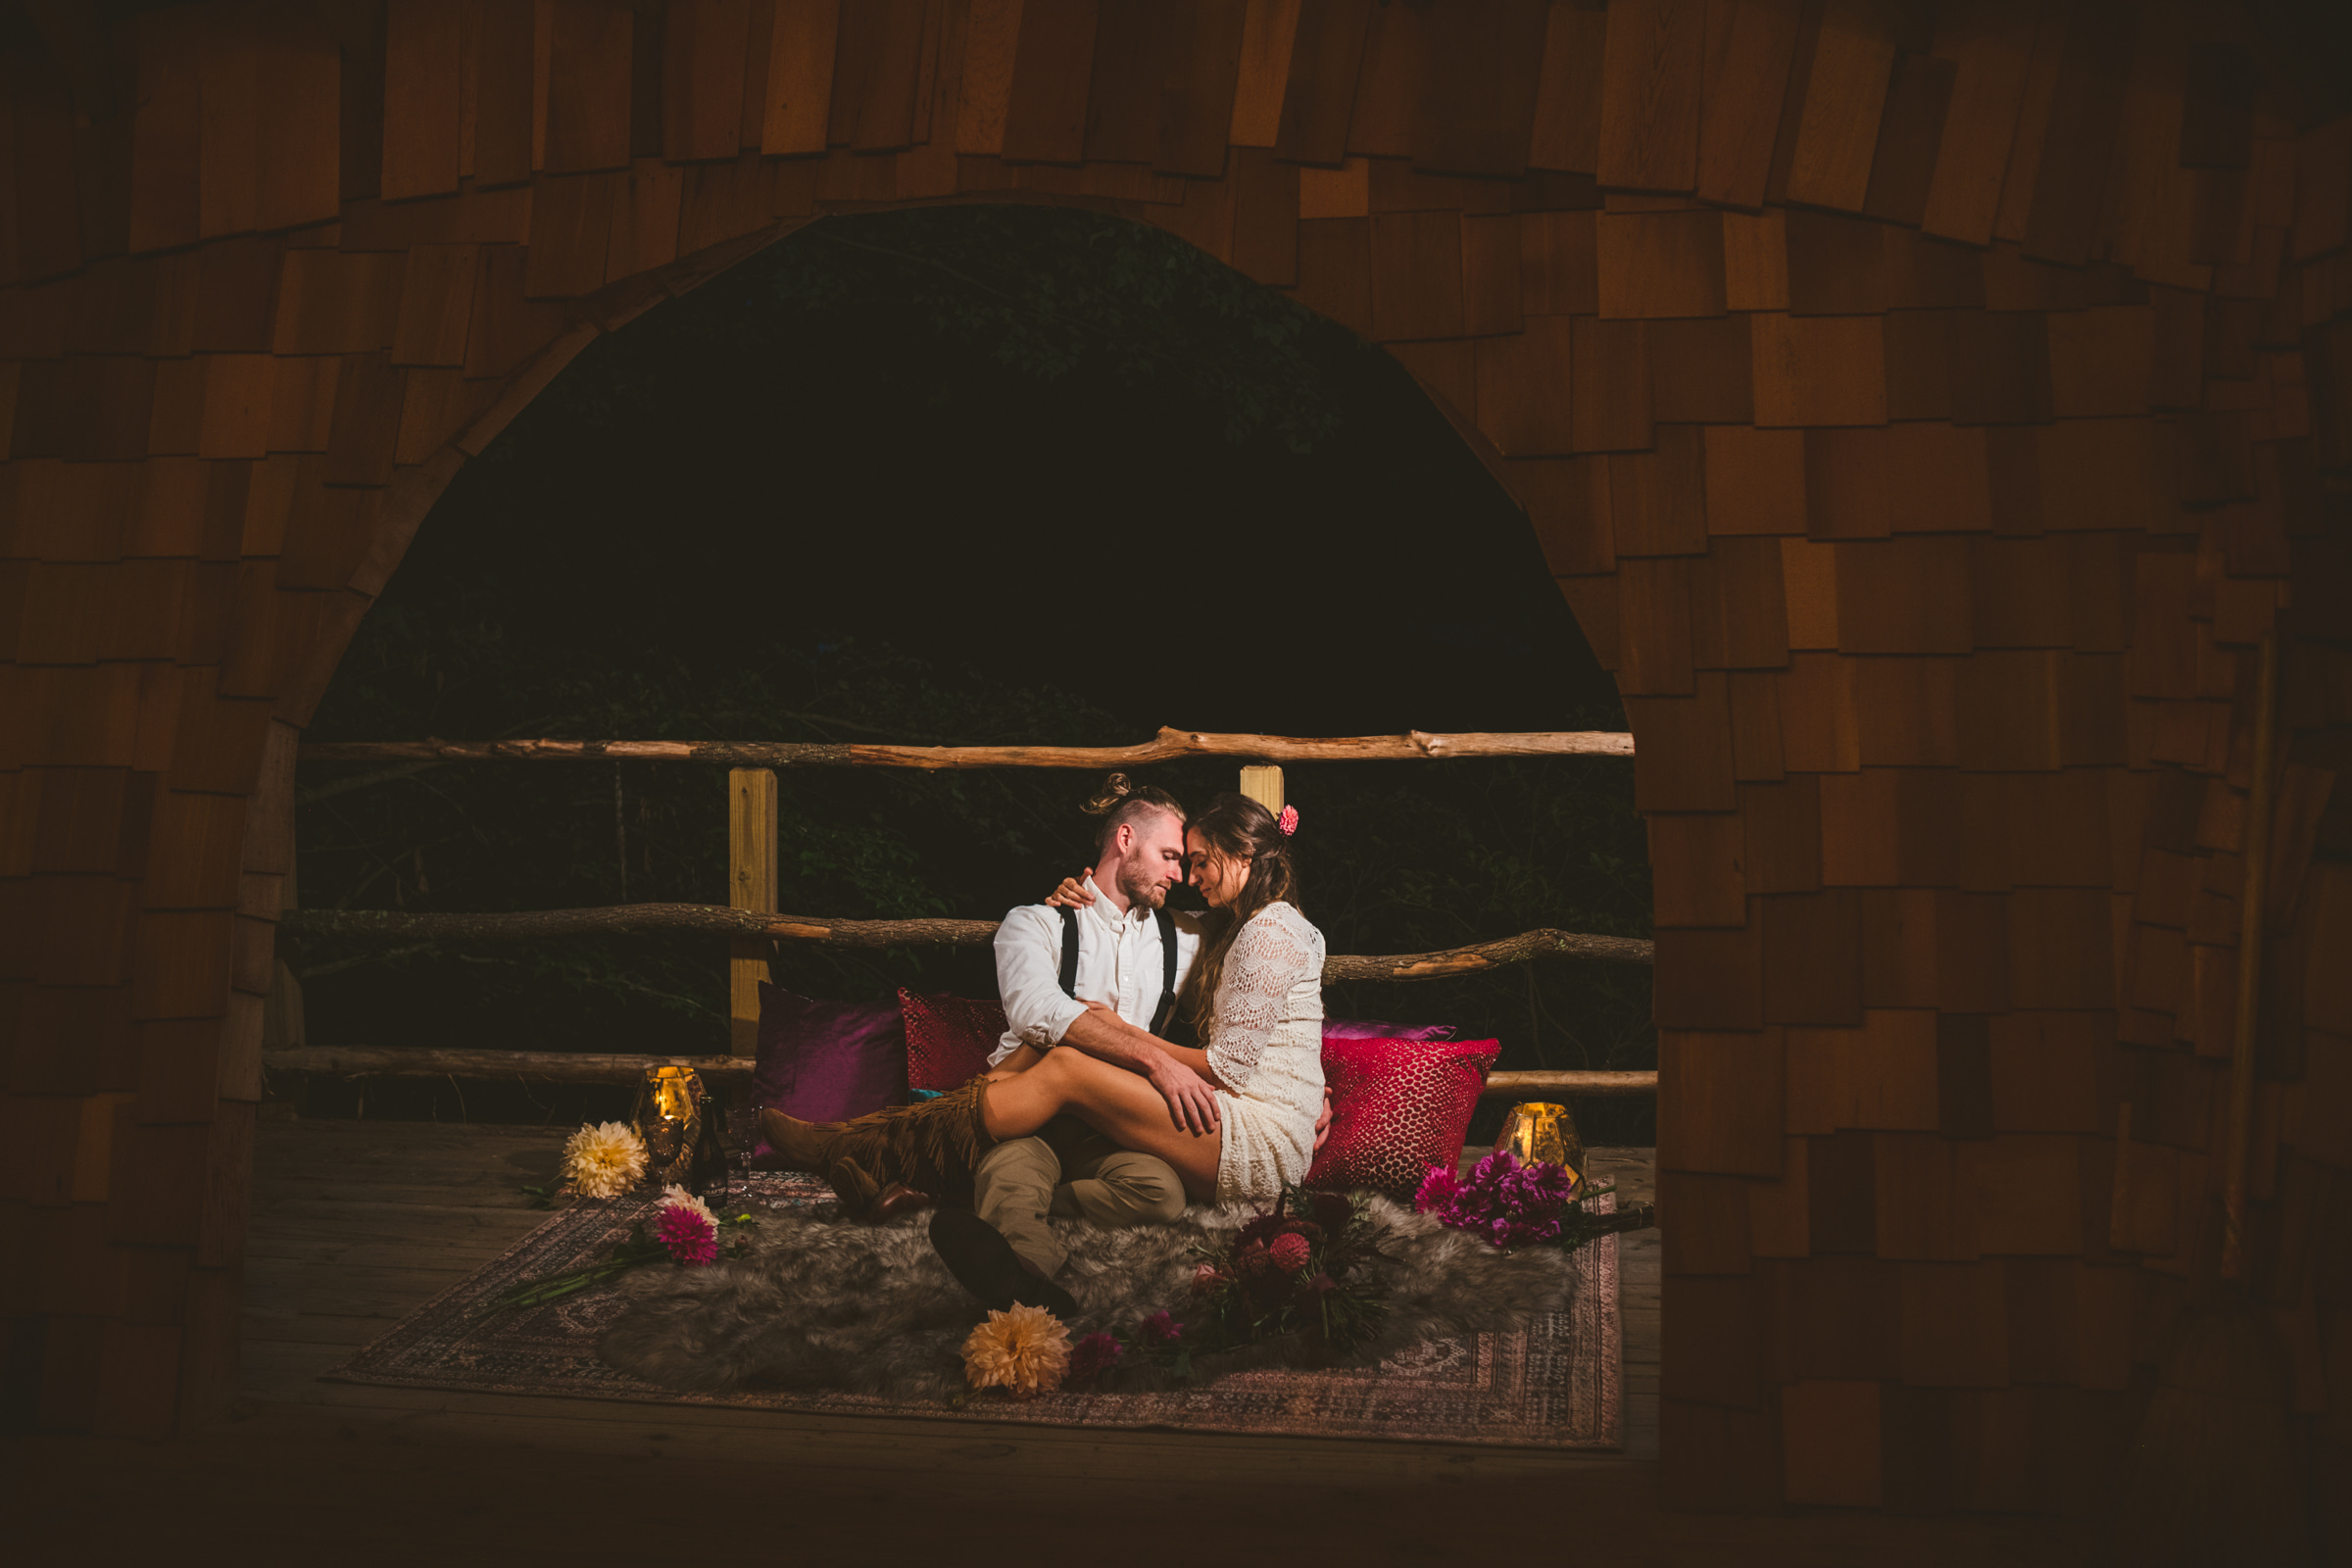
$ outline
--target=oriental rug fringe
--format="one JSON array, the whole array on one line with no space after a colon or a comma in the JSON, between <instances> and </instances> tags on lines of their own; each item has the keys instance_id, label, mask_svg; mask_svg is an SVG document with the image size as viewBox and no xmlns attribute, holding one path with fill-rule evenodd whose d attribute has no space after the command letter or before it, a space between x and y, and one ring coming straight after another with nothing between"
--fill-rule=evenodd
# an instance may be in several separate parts
<instances>
[{"instance_id":1,"label":"oriental rug fringe","mask_svg":"<svg viewBox=\"0 0 2352 1568\"><path fill-rule=\"evenodd\" d=\"M762 1172L710 1199L713 1208L760 1215L757 1256L704 1270L640 1269L617 1288L595 1290L536 1308L488 1315L482 1307L514 1283L596 1259L653 1213L653 1197L575 1203L326 1375L329 1381L548 1396L1111 1429L1151 1429L1598 1449L1622 1445L1621 1339L1616 1237L1602 1237L1566 1258L1494 1258L1494 1304L1483 1310L1459 1292L1488 1265L1416 1216L1402 1215L1390 1251L1407 1262L1417 1253L1455 1279L1452 1297L1422 1280L1402 1283L1375 1364L1307 1369L1247 1355L1228 1359L1208 1385L1056 1394L1016 1401L993 1394L956 1407L943 1395L957 1382L956 1348L983 1311L951 1282L922 1239L926 1214L882 1227L835 1226L832 1194L810 1178ZM762 1331L783 1348L732 1346L722 1388L678 1388L717 1380L707 1363L682 1369L659 1316L708 1318L705 1301L738 1297L794 1274L794 1252L851 1253L867 1276L883 1263L905 1326L888 1349L896 1374L830 1378L807 1347L842 1332L813 1322L808 1335ZM1079 1333L1113 1322L1122 1327L1170 1300L1106 1302L1081 1279ZM1140 1233L1073 1238L1074 1274L1084 1274L1090 1239L1111 1259ZM1544 1272L1551 1309L1529 1309L1528 1262ZM1196 1208L1178 1225L1210 1234L1237 1219ZM1422 1333L1451 1323L1474 1331Z\"/></svg>"}]
</instances>

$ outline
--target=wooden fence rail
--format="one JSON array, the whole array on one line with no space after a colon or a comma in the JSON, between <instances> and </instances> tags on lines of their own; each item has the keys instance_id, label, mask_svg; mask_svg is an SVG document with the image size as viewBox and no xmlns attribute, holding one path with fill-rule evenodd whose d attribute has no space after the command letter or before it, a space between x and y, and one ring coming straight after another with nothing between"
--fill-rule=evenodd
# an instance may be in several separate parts
<instances>
[{"instance_id":1,"label":"wooden fence rail","mask_svg":"<svg viewBox=\"0 0 2352 1568\"><path fill-rule=\"evenodd\" d=\"M358 1076L454 1077L484 1080L517 1078L543 1082L635 1084L648 1066L684 1065L712 1080L729 1084L749 1077L753 1061L734 1055L673 1056L424 1048L305 1047L266 1053L262 1060L269 1069ZM1525 1071L1490 1073L1481 1092L1484 1096L1637 1096L1656 1093L1656 1072Z\"/></svg>"},{"instance_id":2,"label":"wooden fence rail","mask_svg":"<svg viewBox=\"0 0 2352 1568\"><path fill-rule=\"evenodd\" d=\"M489 913L450 913L374 910L289 910L281 919L280 930L291 937L383 943L477 945L594 936L606 937L670 933L828 943L841 947L877 948L906 945L975 945L992 940L1000 922L951 919L843 920L686 904L645 904L603 907ZM1326 984L1355 981L1435 979L1479 972L1542 956L1559 956L1604 962L1651 963L1654 944L1646 940L1541 929L1488 942L1411 956L1328 956L1323 976Z\"/></svg>"},{"instance_id":3,"label":"wooden fence rail","mask_svg":"<svg viewBox=\"0 0 2352 1568\"><path fill-rule=\"evenodd\" d=\"M1084 769L1127 767L1190 758L1222 757L1283 762L1587 756L1631 758L1634 738L1623 732L1526 732L1424 733L1317 739L1183 731L1163 727L1151 743L1115 748L767 743L519 740L309 743L298 750L303 761L543 761L673 760L752 768L833 766L870 766L935 770L1009 766Z\"/></svg>"}]
</instances>

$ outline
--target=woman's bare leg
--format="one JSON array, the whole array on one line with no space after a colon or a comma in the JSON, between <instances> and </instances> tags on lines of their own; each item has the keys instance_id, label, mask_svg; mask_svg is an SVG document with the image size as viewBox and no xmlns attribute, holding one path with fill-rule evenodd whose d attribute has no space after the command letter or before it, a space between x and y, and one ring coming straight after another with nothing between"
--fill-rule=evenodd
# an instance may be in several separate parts
<instances>
[{"instance_id":1,"label":"woman's bare leg","mask_svg":"<svg viewBox=\"0 0 2352 1568\"><path fill-rule=\"evenodd\" d=\"M1144 1078L1067 1047L1048 1052L1036 1067L991 1081L983 1107L988 1134L1000 1141L1033 1134L1058 1113L1076 1114L1123 1149L1159 1156L1175 1169L1196 1200L1213 1198L1222 1147L1221 1131L1199 1135L1175 1127L1164 1097Z\"/></svg>"}]
</instances>

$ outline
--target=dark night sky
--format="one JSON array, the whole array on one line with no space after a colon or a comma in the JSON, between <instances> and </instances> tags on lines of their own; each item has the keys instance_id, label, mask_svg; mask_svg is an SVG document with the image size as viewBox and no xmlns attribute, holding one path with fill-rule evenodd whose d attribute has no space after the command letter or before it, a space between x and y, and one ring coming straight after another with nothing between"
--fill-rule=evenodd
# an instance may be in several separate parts
<instances>
[{"instance_id":1,"label":"dark night sky","mask_svg":"<svg viewBox=\"0 0 2352 1568\"><path fill-rule=\"evenodd\" d=\"M1315 734L1578 727L1615 700L1548 576L1525 519L1400 367L1331 329L1317 347L1339 428L1301 458L1265 439L1235 445L1191 387L1134 383L1095 364L1049 383L1009 372L914 322L775 310L764 257L640 319L576 362L509 433L503 461L466 469L420 531L410 568L490 574L537 586L530 609L561 641L594 626L616 647L862 638L1072 691L1135 724Z\"/></svg>"}]
</instances>

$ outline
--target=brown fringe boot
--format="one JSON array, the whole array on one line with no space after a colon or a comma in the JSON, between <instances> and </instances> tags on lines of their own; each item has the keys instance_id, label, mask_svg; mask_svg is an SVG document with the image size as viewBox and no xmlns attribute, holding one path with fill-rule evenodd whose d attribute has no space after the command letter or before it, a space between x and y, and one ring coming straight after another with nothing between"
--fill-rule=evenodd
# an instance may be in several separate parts
<instances>
[{"instance_id":1,"label":"brown fringe boot","mask_svg":"<svg viewBox=\"0 0 2352 1568\"><path fill-rule=\"evenodd\" d=\"M878 1220L920 1204L923 1199L969 1195L978 1159L997 1142L986 1131L983 1108L988 1079L978 1077L932 1100L887 1108L846 1122L807 1123L770 1109L760 1112L760 1128L779 1165L820 1174L834 1190L848 1214Z\"/></svg>"}]
</instances>

